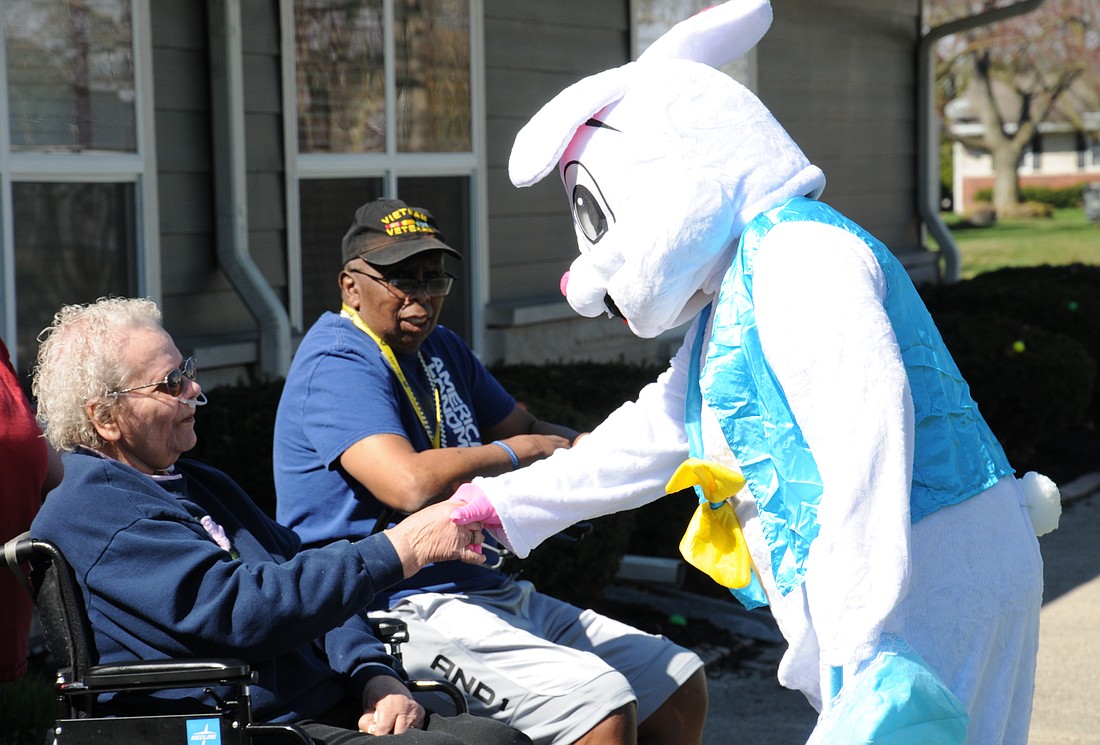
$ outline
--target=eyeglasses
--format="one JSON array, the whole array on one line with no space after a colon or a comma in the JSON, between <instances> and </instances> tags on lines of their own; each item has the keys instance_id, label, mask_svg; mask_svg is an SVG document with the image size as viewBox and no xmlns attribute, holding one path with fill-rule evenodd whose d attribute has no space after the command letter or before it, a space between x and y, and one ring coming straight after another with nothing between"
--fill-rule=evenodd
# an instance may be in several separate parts
<instances>
[{"instance_id":1,"label":"eyeglasses","mask_svg":"<svg viewBox=\"0 0 1100 745\"><path fill-rule=\"evenodd\" d=\"M163 386L168 394L173 397L177 397L182 393L184 377L194 382L197 377L196 364L193 357L188 357L180 368L172 370L161 380L110 392L112 394L120 394L155 386Z\"/></svg>"},{"instance_id":2,"label":"eyeglasses","mask_svg":"<svg viewBox=\"0 0 1100 745\"><path fill-rule=\"evenodd\" d=\"M413 278L377 276L355 268L349 268L347 271L363 275L400 293L406 298L414 295L422 285L429 297L440 297L448 295L452 288L456 278L448 273L440 277L435 277L419 280Z\"/></svg>"}]
</instances>

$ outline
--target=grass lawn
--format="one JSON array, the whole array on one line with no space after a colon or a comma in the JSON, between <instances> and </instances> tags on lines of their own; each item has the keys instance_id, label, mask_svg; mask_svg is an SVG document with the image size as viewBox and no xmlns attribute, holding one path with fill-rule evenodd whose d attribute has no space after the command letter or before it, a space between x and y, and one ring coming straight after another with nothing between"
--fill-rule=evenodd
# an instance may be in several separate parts
<instances>
[{"instance_id":1,"label":"grass lawn","mask_svg":"<svg viewBox=\"0 0 1100 745\"><path fill-rule=\"evenodd\" d=\"M981 273L1009 266L1062 265L1077 263L1100 264L1100 225L1088 222L1082 209L1056 209L1053 218L1012 219L998 220L993 226L981 228L968 226L953 215L945 215L944 220L952 232L961 253L961 273L964 280Z\"/></svg>"}]
</instances>

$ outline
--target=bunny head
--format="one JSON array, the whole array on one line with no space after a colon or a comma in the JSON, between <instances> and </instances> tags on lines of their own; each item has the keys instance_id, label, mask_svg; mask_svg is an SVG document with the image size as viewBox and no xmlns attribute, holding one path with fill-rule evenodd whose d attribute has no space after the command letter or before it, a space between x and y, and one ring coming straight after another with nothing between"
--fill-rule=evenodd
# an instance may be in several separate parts
<instances>
[{"instance_id":1,"label":"bunny head","mask_svg":"<svg viewBox=\"0 0 1100 745\"><path fill-rule=\"evenodd\" d=\"M557 167L570 202L580 253L561 284L569 303L580 314L593 317L605 311L623 317L637 336L653 337L688 320L711 300L731 260L741 231L754 216L797 195L819 196L825 180L754 94L715 68L751 50L771 22L768 0L731 0L674 26L634 62L583 79L553 98L518 134L508 167L514 185L529 187Z\"/></svg>"}]
</instances>

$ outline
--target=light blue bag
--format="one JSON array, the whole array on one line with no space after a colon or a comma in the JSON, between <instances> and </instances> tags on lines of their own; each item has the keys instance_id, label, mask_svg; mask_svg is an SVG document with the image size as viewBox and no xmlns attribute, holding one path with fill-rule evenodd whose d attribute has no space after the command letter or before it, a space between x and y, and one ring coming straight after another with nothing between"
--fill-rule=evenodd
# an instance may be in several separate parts
<instances>
[{"instance_id":1,"label":"light blue bag","mask_svg":"<svg viewBox=\"0 0 1100 745\"><path fill-rule=\"evenodd\" d=\"M844 681L839 668L833 668L832 697L829 707L822 713L807 745L958 745L967 741L968 717L964 705L909 645L897 635L883 635L875 654L863 667Z\"/></svg>"}]
</instances>

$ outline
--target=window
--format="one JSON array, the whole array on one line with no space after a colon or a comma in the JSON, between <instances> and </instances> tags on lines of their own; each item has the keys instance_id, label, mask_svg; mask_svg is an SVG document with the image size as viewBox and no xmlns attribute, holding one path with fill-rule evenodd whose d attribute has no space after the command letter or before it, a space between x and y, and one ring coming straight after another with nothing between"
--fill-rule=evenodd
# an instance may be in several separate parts
<instances>
[{"instance_id":1,"label":"window","mask_svg":"<svg viewBox=\"0 0 1100 745\"><path fill-rule=\"evenodd\" d=\"M4 227L0 248L0 280L4 298L0 326L23 372L29 371L36 354L36 338L62 304L90 301L107 294L148 294L157 287L140 273L150 265L139 258L151 239L143 232L153 201L147 143L139 62L149 57L139 44L143 35L136 17L147 17L144 0L5 0L0 15L0 48L4 63L0 86L4 116L0 116L0 222Z\"/></svg>"},{"instance_id":2,"label":"window","mask_svg":"<svg viewBox=\"0 0 1100 745\"><path fill-rule=\"evenodd\" d=\"M341 241L356 209L363 203L382 196L383 191L381 178L364 178L342 179L308 179L300 184L301 216L301 264L303 316L310 325L326 310L335 310L338 303L336 278L342 267L340 251Z\"/></svg>"},{"instance_id":3,"label":"window","mask_svg":"<svg viewBox=\"0 0 1100 745\"><path fill-rule=\"evenodd\" d=\"M477 346L473 309L478 290L469 283L477 276L475 237L480 222L475 207L482 178L478 142L478 95L472 61L481 0L292 0L293 51L283 56L294 66L285 76L292 81L296 111L290 112L287 130L297 156L288 171L288 204L296 205L298 214L291 213L291 247L292 277L301 277L300 288L290 287L292 324L303 332L322 311L338 309L336 277L340 267L340 241L358 206L376 197L396 197L432 211L451 245L464 254L465 260L447 266L460 279L444 307L442 322Z\"/></svg>"},{"instance_id":4,"label":"window","mask_svg":"<svg viewBox=\"0 0 1100 745\"><path fill-rule=\"evenodd\" d=\"M1042 169L1042 139L1040 134L1036 133L1027 144L1021 153L1019 164L1020 169L1036 172Z\"/></svg>"}]
</instances>

